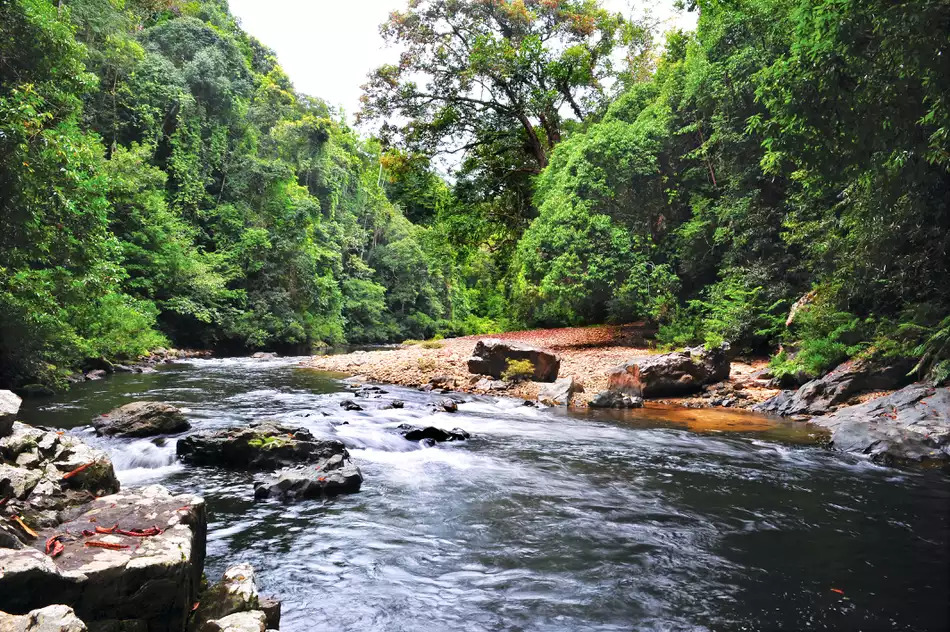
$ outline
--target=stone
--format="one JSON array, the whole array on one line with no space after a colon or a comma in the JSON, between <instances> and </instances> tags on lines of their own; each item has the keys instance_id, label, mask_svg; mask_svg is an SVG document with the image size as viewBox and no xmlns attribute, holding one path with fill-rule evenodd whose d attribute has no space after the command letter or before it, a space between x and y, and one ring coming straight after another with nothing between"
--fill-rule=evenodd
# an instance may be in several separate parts
<instances>
[{"instance_id":1,"label":"stone","mask_svg":"<svg viewBox=\"0 0 950 632\"><path fill-rule=\"evenodd\" d=\"M608 376L608 389L645 398L686 395L700 391L704 385L711 384L728 379L730 372L730 363L727 356L728 346L724 345L714 349L706 349L702 347L690 348L682 351L633 359L613 370Z\"/></svg>"},{"instance_id":2,"label":"stone","mask_svg":"<svg viewBox=\"0 0 950 632\"><path fill-rule=\"evenodd\" d=\"M385 409L402 409L405 407L405 403L401 400L393 400L387 405L382 408Z\"/></svg>"},{"instance_id":3,"label":"stone","mask_svg":"<svg viewBox=\"0 0 950 632\"><path fill-rule=\"evenodd\" d=\"M438 375L431 378L428 384L435 388L456 388L456 381L455 377L447 375Z\"/></svg>"},{"instance_id":4,"label":"stone","mask_svg":"<svg viewBox=\"0 0 950 632\"><path fill-rule=\"evenodd\" d=\"M87 372L85 375L85 379L88 381L93 381L100 380L104 378L108 375L108 372L102 369L98 369Z\"/></svg>"},{"instance_id":5,"label":"stone","mask_svg":"<svg viewBox=\"0 0 950 632\"><path fill-rule=\"evenodd\" d=\"M266 632L266 616L264 612L259 610L245 612L240 612L232 614L217 620L208 621L202 628L202 632Z\"/></svg>"},{"instance_id":6,"label":"stone","mask_svg":"<svg viewBox=\"0 0 950 632\"><path fill-rule=\"evenodd\" d=\"M0 632L87 632L87 627L83 621L78 618L72 608L65 605L57 604L34 610L24 615L11 615L0 611Z\"/></svg>"},{"instance_id":7,"label":"stone","mask_svg":"<svg viewBox=\"0 0 950 632\"><path fill-rule=\"evenodd\" d=\"M347 411L362 411L363 409L360 405L356 404L353 400L347 399L340 402L340 406Z\"/></svg>"},{"instance_id":8,"label":"stone","mask_svg":"<svg viewBox=\"0 0 950 632\"><path fill-rule=\"evenodd\" d=\"M440 408L444 411L450 413L454 413L458 411L458 402L452 399L442 399L438 404L438 408Z\"/></svg>"},{"instance_id":9,"label":"stone","mask_svg":"<svg viewBox=\"0 0 950 632\"><path fill-rule=\"evenodd\" d=\"M811 423L832 430L830 446L835 450L868 455L872 461L887 465L939 464L945 467L950 463L950 388L917 383L910 385L891 394L857 405L842 408L829 415L812 418Z\"/></svg>"},{"instance_id":10,"label":"stone","mask_svg":"<svg viewBox=\"0 0 950 632\"><path fill-rule=\"evenodd\" d=\"M489 391L508 390L509 384L502 380L490 380L486 378L478 380L474 385L474 389L482 391Z\"/></svg>"},{"instance_id":11,"label":"stone","mask_svg":"<svg viewBox=\"0 0 950 632\"><path fill-rule=\"evenodd\" d=\"M567 377L556 380L553 384L546 385L540 389L537 399L540 403L550 406L569 406L575 392L583 392L583 387L572 377Z\"/></svg>"},{"instance_id":12,"label":"stone","mask_svg":"<svg viewBox=\"0 0 950 632\"><path fill-rule=\"evenodd\" d=\"M174 495L161 486L153 486L94 499L73 518L61 524L40 531L32 546L17 550L0 549L0 610L19 614L56 603L66 603L85 623L140 621L152 632L182 632L197 596L204 561L207 518L203 499L192 495ZM118 525L123 530L138 532L156 526L162 533L149 537L114 534L82 534L104 526ZM47 538L60 535L64 552L54 559L41 551ZM125 548L112 549L86 546L87 542L102 542Z\"/></svg>"},{"instance_id":13,"label":"stone","mask_svg":"<svg viewBox=\"0 0 950 632\"><path fill-rule=\"evenodd\" d=\"M260 601L254 568L249 564L239 564L226 569L221 580L201 593L198 607L193 616L194 621L201 622L217 619L239 612L250 611L260 609Z\"/></svg>"},{"instance_id":14,"label":"stone","mask_svg":"<svg viewBox=\"0 0 950 632\"><path fill-rule=\"evenodd\" d=\"M9 435L12 430L13 424L19 411L22 401L20 397L8 390L0 390L0 438Z\"/></svg>"},{"instance_id":15,"label":"stone","mask_svg":"<svg viewBox=\"0 0 950 632\"><path fill-rule=\"evenodd\" d=\"M268 630L279 630L280 624L282 607L280 601L274 598L266 597L261 597L259 601L260 606L260 610L264 612L266 619L266 626Z\"/></svg>"},{"instance_id":16,"label":"stone","mask_svg":"<svg viewBox=\"0 0 950 632\"><path fill-rule=\"evenodd\" d=\"M278 357L278 354L274 352L256 352L251 355L251 359L274 359Z\"/></svg>"},{"instance_id":17,"label":"stone","mask_svg":"<svg viewBox=\"0 0 950 632\"><path fill-rule=\"evenodd\" d=\"M625 409L640 408L644 406L643 398L638 396L632 395L616 390L607 390L599 393L593 397L589 403L589 407L594 408L606 408Z\"/></svg>"},{"instance_id":18,"label":"stone","mask_svg":"<svg viewBox=\"0 0 950 632\"><path fill-rule=\"evenodd\" d=\"M160 402L142 401L127 404L95 419L93 425L98 435L134 438L149 437L158 435L175 434L189 430L191 426L180 409L174 406Z\"/></svg>"},{"instance_id":19,"label":"stone","mask_svg":"<svg viewBox=\"0 0 950 632\"><path fill-rule=\"evenodd\" d=\"M330 458L319 467L303 466L282 469L275 474L254 482L255 499L275 498L287 501L328 497L340 494L359 492L363 479L360 469L348 458L338 454Z\"/></svg>"},{"instance_id":20,"label":"stone","mask_svg":"<svg viewBox=\"0 0 950 632\"><path fill-rule=\"evenodd\" d=\"M785 416L826 414L843 404L861 392L896 389L909 384L913 379L907 375L913 370L914 362L910 360L899 360L886 365L881 365L870 361L855 360L842 363L823 377L809 381L795 391L785 391L755 406L753 410Z\"/></svg>"},{"instance_id":21,"label":"stone","mask_svg":"<svg viewBox=\"0 0 950 632\"><path fill-rule=\"evenodd\" d=\"M34 427L16 421L9 435L0 439L0 499L9 499L0 509L0 514L7 512L25 516L31 525L41 527L57 524L75 507L86 503L91 497L115 493L120 489L112 463L105 453L89 446L73 435Z\"/></svg>"},{"instance_id":22,"label":"stone","mask_svg":"<svg viewBox=\"0 0 950 632\"><path fill-rule=\"evenodd\" d=\"M444 442L465 440L470 438L470 434L462 429L456 428L450 430L446 430L432 426L424 427L418 427L407 424L400 424L397 428L397 432L409 441L417 441L430 440L436 442Z\"/></svg>"},{"instance_id":23,"label":"stone","mask_svg":"<svg viewBox=\"0 0 950 632\"><path fill-rule=\"evenodd\" d=\"M350 458L342 442L335 440L318 440L307 429L287 427L273 422L266 421L221 430L196 433L179 440L177 444L177 454L185 462L197 465L212 465L251 470L277 469L302 464L319 464L336 455Z\"/></svg>"},{"instance_id":24,"label":"stone","mask_svg":"<svg viewBox=\"0 0 950 632\"><path fill-rule=\"evenodd\" d=\"M542 382L554 382L557 378L560 366L560 358L554 353L525 344L497 339L484 339L477 342L472 356L467 363L469 371L474 374L488 375L498 379L508 369L508 360L527 360L533 363L534 369L532 380Z\"/></svg>"}]
</instances>

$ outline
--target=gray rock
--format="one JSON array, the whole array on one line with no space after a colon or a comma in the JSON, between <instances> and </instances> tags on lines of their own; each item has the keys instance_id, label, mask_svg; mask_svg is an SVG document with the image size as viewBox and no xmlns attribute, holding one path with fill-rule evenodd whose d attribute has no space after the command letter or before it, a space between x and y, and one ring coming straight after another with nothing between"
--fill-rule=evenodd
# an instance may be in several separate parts
<instances>
[{"instance_id":1,"label":"gray rock","mask_svg":"<svg viewBox=\"0 0 950 632\"><path fill-rule=\"evenodd\" d=\"M301 464L311 464L318 465L334 456L339 455L348 459L349 455L342 442L334 440L318 440L306 429L288 427L270 421L253 423L249 425L193 434L177 441L177 454L185 462L200 465L211 465L254 470L275 469Z\"/></svg>"},{"instance_id":2,"label":"gray rock","mask_svg":"<svg viewBox=\"0 0 950 632\"><path fill-rule=\"evenodd\" d=\"M482 391L495 391L508 390L509 384L502 380L490 380L486 378L478 380L474 385L474 389Z\"/></svg>"},{"instance_id":3,"label":"gray rock","mask_svg":"<svg viewBox=\"0 0 950 632\"><path fill-rule=\"evenodd\" d=\"M24 615L11 615L0 611L0 632L88 632L85 623L76 616L72 608L64 605L52 605L44 608L34 610Z\"/></svg>"},{"instance_id":4,"label":"gray rock","mask_svg":"<svg viewBox=\"0 0 950 632\"><path fill-rule=\"evenodd\" d=\"M318 467L304 466L283 469L274 474L254 482L255 499L276 498L286 501L320 498L341 494L359 492L363 479L360 469L347 457L337 453Z\"/></svg>"},{"instance_id":5,"label":"gray rock","mask_svg":"<svg viewBox=\"0 0 950 632\"><path fill-rule=\"evenodd\" d=\"M17 395L8 390L0 390L0 438L9 435L12 430L13 424L23 401Z\"/></svg>"},{"instance_id":6,"label":"gray rock","mask_svg":"<svg viewBox=\"0 0 950 632\"><path fill-rule=\"evenodd\" d=\"M104 378L108 375L108 372L102 369L98 369L87 372L85 375L85 379L88 381L93 381L100 380Z\"/></svg>"},{"instance_id":7,"label":"gray rock","mask_svg":"<svg viewBox=\"0 0 950 632\"><path fill-rule=\"evenodd\" d=\"M471 373L491 376L497 379L508 369L508 360L526 360L531 361L534 367L533 381L554 382L557 378L560 365L560 358L554 353L524 344L496 339L484 339L477 342L472 356L468 361L468 368Z\"/></svg>"},{"instance_id":8,"label":"gray rock","mask_svg":"<svg viewBox=\"0 0 950 632\"><path fill-rule=\"evenodd\" d=\"M458 411L458 402L452 399L443 399L438 403L438 407L445 411L445 412L454 413Z\"/></svg>"},{"instance_id":9,"label":"gray rock","mask_svg":"<svg viewBox=\"0 0 950 632\"><path fill-rule=\"evenodd\" d=\"M95 419L93 425L98 435L122 437L148 437L167 434L175 434L189 430L191 426L180 409L168 404L157 402L144 401L126 404L110 412Z\"/></svg>"},{"instance_id":10,"label":"gray rock","mask_svg":"<svg viewBox=\"0 0 950 632\"><path fill-rule=\"evenodd\" d=\"M405 403L401 400L393 400L387 405L382 408L385 409L402 409L405 407Z\"/></svg>"},{"instance_id":11,"label":"gray rock","mask_svg":"<svg viewBox=\"0 0 950 632\"><path fill-rule=\"evenodd\" d=\"M251 358L256 359L274 359L278 357L278 354L274 352L256 352L251 355Z\"/></svg>"},{"instance_id":12,"label":"gray rock","mask_svg":"<svg viewBox=\"0 0 950 632\"><path fill-rule=\"evenodd\" d=\"M221 618L235 613L261 609L254 568L248 564L240 564L228 568L218 583L211 586L200 595L199 605L193 616L194 622L204 622Z\"/></svg>"},{"instance_id":13,"label":"gray rock","mask_svg":"<svg viewBox=\"0 0 950 632\"><path fill-rule=\"evenodd\" d=\"M356 404L353 400L347 399L340 402L340 406L347 411L362 411L363 409L360 405Z\"/></svg>"},{"instance_id":14,"label":"gray rock","mask_svg":"<svg viewBox=\"0 0 950 632\"><path fill-rule=\"evenodd\" d=\"M831 447L836 450L868 455L873 461L890 465L903 465L921 463L937 463L946 466L950 461L950 388L944 387L936 388L927 384L913 384L891 394L855 406L845 407L830 415L813 418L810 422L832 430Z\"/></svg>"},{"instance_id":15,"label":"gray rock","mask_svg":"<svg viewBox=\"0 0 950 632\"><path fill-rule=\"evenodd\" d=\"M861 392L899 388L908 384L913 380L907 375L913 369L913 361L903 360L884 366L865 361L848 361L840 365L823 377L807 382L796 391L785 391L755 406L753 410L786 416L826 414Z\"/></svg>"},{"instance_id":16,"label":"gray rock","mask_svg":"<svg viewBox=\"0 0 950 632\"><path fill-rule=\"evenodd\" d=\"M713 349L707 349L700 347L659 355L636 358L614 369L608 376L608 390L617 391L633 396L637 396L646 398L684 395L700 391L704 385L715 383L728 379L730 372L730 363L727 355L728 345Z\"/></svg>"},{"instance_id":17,"label":"gray rock","mask_svg":"<svg viewBox=\"0 0 950 632\"><path fill-rule=\"evenodd\" d=\"M589 403L589 407L594 408L611 408L622 409L641 408L644 404L643 398L638 396L632 395L616 390L609 390L598 393Z\"/></svg>"},{"instance_id":18,"label":"gray rock","mask_svg":"<svg viewBox=\"0 0 950 632\"><path fill-rule=\"evenodd\" d=\"M266 626L268 630L278 630L280 625L282 607L280 601L274 598L266 597L261 597L259 601L260 605L260 609L264 612L266 619Z\"/></svg>"},{"instance_id":19,"label":"gray rock","mask_svg":"<svg viewBox=\"0 0 950 632\"><path fill-rule=\"evenodd\" d=\"M433 426L423 427L418 427L407 424L400 424L397 428L397 432L409 441L418 441L429 440L435 442L445 442L466 440L471 437L469 433L459 428L455 428L451 430L444 430Z\"/></svg>"},{"instance_id":20,"label":"gray rock","mask_svg":"<svg viewBox=\"0 0 950 632\"><path fill-rule=\"evenodd\" d=\"M56 603L68 603L89 626L98 621L111 622L142 621L151 632L182 632L196 597L204 562L207 521L204 500L192 495L173 495L159 485L94 499L75 518L40 532L34 548L0 549L0 610L22 613ZM162 532L149 538L116 533L84 535L97 526L107 526L134 532L156 527ZM65 551L54 559L40 550L48 538L59 535ZM86 546L90 542L108 543L122 548L114 549Z\"/></svg>"},{"instance_id":21,"label":"gray rock","mask_svg":"<svg viewBox=\"0 0 950 632\"><path fill-rule=\"evenodd\" d=\"M243 612L232 614L217 620L208 621L202 628L202 632L266 632L266 624L267 620L264 612L256 609L255 611Z\"/></svg>"},{"instance_id":22,"label":"gray rock","mask_svg":"<svg viewBox=\"0 0 950 632\"><path fill-rule=\"evenodd\" d=\"M583 387L574 380L573 376L559 379L552 383L541 388L537 398L540 403L552 406L565 406L569 405L574 393L579 392L583 392Z\"/></svg>"}]
</instances>

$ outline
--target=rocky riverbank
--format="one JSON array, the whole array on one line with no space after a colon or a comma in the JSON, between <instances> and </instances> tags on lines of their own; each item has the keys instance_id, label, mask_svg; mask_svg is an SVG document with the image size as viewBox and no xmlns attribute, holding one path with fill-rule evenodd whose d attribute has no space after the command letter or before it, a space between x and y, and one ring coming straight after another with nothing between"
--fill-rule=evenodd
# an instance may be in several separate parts
<instances>
[{"instance_id":1,"label":"rocky riverbank","mask_svg":"<svg viewBox=\"0 0 950 632\"><path fill-rule=\"evenodd\" d=\"M159 485L122 490L108 455L61 431L32 426L16 421L20 399L8 391L0 391L0 629L4 632L70 632L136 630L144 632L264 632L278 627L280 604L258 596L251 568L228 569L221 583L204 589L204 565L208 515L203 498L190 494L173 494ZM133 436L145 436L169 429L162 420L176 417L175 411L153 406L142 406L110 415L119 426L135 425Z\"/></svg>"}]
</instances>

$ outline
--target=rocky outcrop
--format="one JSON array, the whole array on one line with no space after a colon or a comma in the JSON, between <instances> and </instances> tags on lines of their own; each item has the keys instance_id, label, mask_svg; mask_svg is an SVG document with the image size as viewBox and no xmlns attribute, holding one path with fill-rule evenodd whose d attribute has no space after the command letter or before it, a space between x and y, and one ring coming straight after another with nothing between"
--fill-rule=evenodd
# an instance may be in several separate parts
<instances>
[{"instance_id":1,"label":"rocky outcrop","mask_svg":"<svg viewBox=\"0 0 950 632\"><path fill-rule=\"evenodd\" d=\"M0 390L0 438L9 435L12 430L13 424L19 411L22 401L17 395L8 390Z\"/></svg>"},{"instance_id":2,"label":"rocky outcrop","mask_svg":"<svg viewBox=\"0 0 950 632\"><path fill-rule=\"evenodd\" d=\"M433 444L435 443L457 441L465 440L470 438L470 434L459 428L455 428L451 430L446 430L432 426L424 427L418 427L407 424L400 424L397 428L397 432L406 439L410 441L422 441Z\"/></svg>"},{"instance_id":3,"label":"rocky outcrop","mask_svg":"<svg viewBox=\"0 0 950 632\"><path fill-rule=\"evenodd\" d=\"M856 360L843 363L824 376L807 382L796 391L786 391L754 407L756 411L788 416L803 415L820 415L829 413L861 392L896 389L909 384L913 379L907 376L915 364L911 360L899 361L886 365L876 364L869 361Z\"/></svg>"},{"instance_id":4,"label":"rocky outcrop","mask_svg":"<svg viewBox=\"0 0 950 632\"><path fill-rule=\"evenodd\" d=\"M200 631L207 631L221 625L219 620L238 613L258 611L264 613L267 629L278 629L280 622L280 602L259 595L255 571L250 564L239 564L226 569L220 582L211 586L201 593L199 604L194 613L193 620L197 625L192 626Z\"/></svg>"},{"instance_id":5,"label":"rocky outcrop","mask_svg":"<svg viewBox=\"0 0 950 632\"><path fill-rule=\"evenodd\" d=\"M83 621L93 627L147 630L151 632L182 632L196 598L203 568L207 522L204 500L193 495L173 495L160 485L94 499L73 518L51 528L41 530L28 547L17 550L0 548L0 610L20 615L55 603L69 604Z\"/></svg>"},{"instance_id":6,"label":"rocky outcrop","mask_svg":"<svg viewBox=\"0 0 950 632\"><path fill-rule=\"evenodd\" d=\"M508 360L529 360L535 368L532 380L542 382L554 382L557 378L560 365L560 358L551 352L520 343L495 339L484 339L477 342L472 356L468 361L468 369L472 374L488 375L498 379L508 369Z\"/></svg>"},{"instance_id":7,"label":"rocky outcrop","mask_svg":"<svg viewBox=\"0 0 950 632\"><path fill-rule=\"evenodd\" d=\"M286 501L321 498L342 494L359 492L363 479L360 469L348 459L339 454L332 457L319 467L303 466L283 469L274 474L254 482L254 493L256 499L274 498Z\"/></svg>"},{"instance_id":8,"label":"rocky outcrop","mask_svg":"<svg viewBox=\"0 0 950 632\"><path fill-rule=\"evenodd\" d=\"M0 516L20 516L34 529L57 524L66 518L71 510L97 496L115 493L120 488L111 461L105 453L90 447L75 437L61 432L47 430L15 422L9 435L0 439L0 501L4 501L0 509ZM21 541L25 541L22 528L13 531ZM7 539L0 532L0 542ZM11 541L6 546L15 546Z\"/></svg>"},{"instance_id":9,"label":"rocky outcrop","mask_svg":"<svg viewBox=\"0 0 950 632\"><path fill-rule=\"evenodd\" d=\"M24 615L13 615L0 611L0 632L88 632L85 623L76 616L72 608L64 605L53 605L34 610Z\"/></svg>"},{"instance_id":10,"label":"rocky outcrop","mask_svg":"<svg viewBox=\"0 0 950 632\"><path fill-rule=\"evenodd\" d=\"M644 406L644 402L642 397L627 394L627 393L615 390L607 390L599 393L593 397L589 403L589 407L594 408L604 408L625 409L640 408Z\"/></svg>"},{"instance_id":11,"label":"rocky outcrop","mask_svg":"<svg viewBox=\"0 0 950 632\"><path fill-rule=\"evenodd\" d=\"M176 407L165 403L144 401L129 403L95 419L93 425L98 435L121 437L147 437L170 434L175 434L189 430L191 426L180 409Z\"/></svg>"},{"instance_id":12,"label":"rocky outcrop","mask_svg":"<svg viewBox=\"0 0 950 632\"><path fill-rule=\"evenodd\" d=\"M608 390L646 398L651 398L686 395L700 391L703 386L728 379L730 372L730 363L727 355L728 347L724 345L718 348L710 349L698 347L672 353L636 358L614 369L608 376Z\"/></svg>"},{"instance_id":13,"label":"rocky outcrop","mask_svg":"<svg viewBox=\"0 0 950 632\"><path fill-rule=\"evenodd\" d=\"M891 394L857 405L843 408L830 415L813 418L812 423L832 430L831 447L836 450L868 455L874 462L899 465L926 463L950 464L950 388L944 387L936 388L926 384L913 384Z\"/></svg>"},{"instance_id":14,"label":"rocky outcrop","mask_svg":"<svg viewBox=\"0 0 950 632\"><path fill-rule=\"evenodd\" d=\"M193 434L178 441L177 454L185 462L200 465L212 465L251 470L277 469L302 464L318 464L336 455L341 455L348 459L348 452L339 440L318 440L306 429L285 426L272 422L266 421L253 423L249 425Z\"/></svg>"},{"instance_id":15,"label":"rocky outcrop","mask_svg":"<svg viewBox=\"0 0 950 632\"><path fill-rule=\"evenodd\" d=\"M538 402L550 406L565 406L570 405L574 393L584 391L583 386L576 381L573 377L566 377L558 380L541 388L537 397Z\"/></svg>"}]
</instances>

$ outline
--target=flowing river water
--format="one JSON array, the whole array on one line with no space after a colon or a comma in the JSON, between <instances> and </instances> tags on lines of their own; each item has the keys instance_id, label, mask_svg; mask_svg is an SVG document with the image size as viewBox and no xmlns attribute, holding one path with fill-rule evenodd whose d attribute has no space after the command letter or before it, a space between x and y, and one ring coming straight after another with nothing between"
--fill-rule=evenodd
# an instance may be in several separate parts
<instances>
[{"instance_id":1,"label":"flowing river water","mask_svg":"<svg viewBox=\"0 0 950 632\"><path fill-rule=\"evenodd\" d=\"M257 570L262 592L283 600L283 632L329 629L351 631L478 630L942 630L948 628L950 478L935 472L912 472L878 467L856 457L831 453L809 441L808 428L707 411L570 412L527 407L515 400L465 396L457 414L435 413L430 404L446 396L389 386L380 399L361 400L364 412L344 412L337 404L348 395L341 377L296 368L298 359L200 359L164 367L154 374L123 374L79 385L58 399L28 401L22 415L28 423L70 429L110 453L124 487L156 483L206 496L209 510L208 577L214 582L228 565L249 561ZM183 466L175 461L173 439L163 442L95 438L88 425L93 416L134 400L158 400L186 407L195 430L224 427L269 417L344 441L366 478L359 494L292 505L253 501L252 474ZM398 423L464 428L473 435L469 441L423 448L392 433ZM380 410L392 398L407 402L403 410Z\"/></svg>"}]
</instances>

